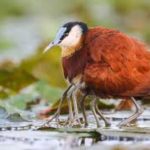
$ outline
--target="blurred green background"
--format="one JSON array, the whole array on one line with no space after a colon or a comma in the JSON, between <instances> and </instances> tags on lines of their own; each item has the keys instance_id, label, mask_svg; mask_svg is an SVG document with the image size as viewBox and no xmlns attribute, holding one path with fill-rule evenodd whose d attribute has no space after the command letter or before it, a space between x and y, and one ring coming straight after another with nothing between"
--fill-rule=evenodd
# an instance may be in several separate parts
<instances>
[{"instance_id":1,"label":"blurred green background","mask_svg":"<svg viewBox=\"0 0 150 150\"><path fill-rule=\"evenodd\" d=\"M111 28L115 28L141 40L150 45L150 31L149 27L150 23L150 0L73 0L75 1L67 0L10 0L0 0L0 99L7 99L18 94L29 95L38 97L39 96L43 98L53 100L58 99L66 85L64 80L60 62L60 48L55 48L51 51L45 54L41 53L46 46L54 37L59 27L64 23L69 21L78 20L85 22L90 26L103 26Z\"/></svg>"}]
</instances>

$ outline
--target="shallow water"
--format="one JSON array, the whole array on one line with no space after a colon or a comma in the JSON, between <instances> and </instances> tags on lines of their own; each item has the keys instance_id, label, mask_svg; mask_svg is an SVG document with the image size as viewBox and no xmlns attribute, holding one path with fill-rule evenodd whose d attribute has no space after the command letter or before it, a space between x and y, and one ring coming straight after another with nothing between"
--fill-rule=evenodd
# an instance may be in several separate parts
<instances>
[{"instance_id":1,"label":"shallow water","mask_svg":"<svg viewBox=\"0 0 150 150\"><path fill-rule=\"evenodd\" d=\"M105 128L101 120L102 128L96 128L94 119L90 112L88 114L89 126L86 128L76 128L64 127L66 128L61 127L58 129L55 121L50 123L50 127L46 128L40 128L37 130L36 128L44 122L41 120L36 120L32 121L23 118L17 114L8 115L4 110L1 110L0 122L0 129L1 127L0 136L0 150L9 150L7 149L15 150L17 149L22 150L45 150L54 149L58 150L65 149L99 149L101 146L101 149L114 149L117 147L121 149L139 149L137 148L144 149L149 149L150 141L150 120L149 114L150 110L146 109L143 114L132 127L117 128L117 125L120 121L133 113L127 111L117 112L113 113L109 112L105 115L111 122L113 126ZM68 116L62 116L63 119Z\"/></svg>"}]
</instances>

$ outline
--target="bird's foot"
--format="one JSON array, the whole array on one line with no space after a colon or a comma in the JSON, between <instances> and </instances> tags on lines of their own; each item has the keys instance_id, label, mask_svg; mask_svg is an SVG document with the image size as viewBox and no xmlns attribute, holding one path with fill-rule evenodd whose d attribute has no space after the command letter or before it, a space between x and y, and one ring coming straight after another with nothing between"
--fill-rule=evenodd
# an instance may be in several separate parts
<instances>
[{"instance_id":1,"label":"bird's foot","mask_svg":"<svg viewBox=\"0 0 150 150\"><path fill-rule=\"evenodd\" d=\"M40 126L40 128L45 127L49 127L51 122L55 119L56 121L55 120L57 128L59 127L60 123L61 122L59 118L60 114L59 112L56 112L53 116L46 119L44 123Z\"/></svg>"},{"instance_id":2,"label":"bird's foot","mask_svg":"<svg viewBox=\"0 0 150 150\"><path fill-rule=\"evenodd\" d=\"M80 118L74 116L73 118L68 118L64 125L64 126L69 127L81 127L81 123Z\"/></svg>"},{"instance_id":3,"label":"bird's foot","mask_svg":"<svg viewBox=\"0 0 150 150\"><path fill-rule=\"evenodd\" d=\"M131 122L127 122L125 119L124 121L120 122L117 126L121 128L122 127L128 127L135 126L136 125L136 121L138 120L132 120Z\"/></svg>"},{"instance_id":4,"label":"bird's foot","mask_svg":"<svg viewBox=\"0 0 150 150\"><path fill-rule=\"evenodd\" d=\"M74 119L75 121L76 122L81 125L81 123L80 119L78 115L75 115Z\"/></svg>"},{"instance_id":5,"label":"bird's foot","mask_svg":"<svg viewBox=\"0 0 150 150\"><path fill-rule=\"evenodd\" d=\"M131 116L128 118L124 120L118 124L118 127L131 126L135 125L136 122L138 117L143 113L143 109L141 108L137 108L136 112Z\"/></svg>"}]
</instances>

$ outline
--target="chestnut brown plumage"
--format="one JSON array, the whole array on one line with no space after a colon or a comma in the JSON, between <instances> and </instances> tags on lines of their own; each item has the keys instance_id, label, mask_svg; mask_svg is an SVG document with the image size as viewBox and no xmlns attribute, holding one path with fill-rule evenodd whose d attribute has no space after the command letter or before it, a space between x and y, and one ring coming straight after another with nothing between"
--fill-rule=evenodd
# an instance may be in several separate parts
<instances>
[{"instance_id":1,"label":"chestnut brown plumage","mask_svg":"<svg viewBox=\"0 0 150 150\"><path fill-rule=\"evenodd\" d=\"M62 64L65 78L69 80L69 82L77 87L84 93L87 95L94 95L101 98L119 98L126 99L130 98L136 106L136 113L131 117L130 117L119 125L126 125L139 116L142 112L141 110L133 98L140 97L150 95L150 53L145 45L135 39L130 37L125 34L115 30L102 27L86 28L86 24L79 22L71 22L64 25L63 28L69 26L69 30L67 35L71 33L79 37L78 42L71 43L71 45L65 43L67 36L62 38L58 43L53 42L53 45L60 45L62 48ZM80 27L82 34L79 36L73 32L74 27ZM64 30L63 33L67 33ZM94 108L93 106L93 111L95 111Z\"/></svg>"},{"instance_id":2,"label":"chestnut brown plumage","mask_svg":"<svg viewBox=\"0 0 150 150\"><path fill-rule=\"evenodd\" d=\"M82 74L82 82L86 83L87 88L94 92L98 96L104 98L115 97L113 98L133 97L144 96L150 94L150 53L146 47L142 44L134 39L129 37L122 33L118 31L108 29L100 27L89 29L85 37L84 45L81 49L77 51L71 56L62 58L65 77L71 82L77 75Z\"/></svg>"}]
</instances>

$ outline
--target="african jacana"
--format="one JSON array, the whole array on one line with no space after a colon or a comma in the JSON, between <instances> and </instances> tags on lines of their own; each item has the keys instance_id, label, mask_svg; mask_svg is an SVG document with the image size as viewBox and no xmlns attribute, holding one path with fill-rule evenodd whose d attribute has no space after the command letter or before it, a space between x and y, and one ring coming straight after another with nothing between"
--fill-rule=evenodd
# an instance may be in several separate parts
<instances>
[{"instance_id":1,"label":"african jacana","mask_svg":"<svg viewBox=\"0 0 150 150\"><path fill-rule=\"evenodd\" d=\"M142 110L136 102L134 98L150 95L150 53L146 47L140 42L116 30L100 27L88 28L86 24L82 22L68 22L61 27L58 32L55 39L48 46L45 50L46 51L56 45L60 46L62 49L61 58L62 56L62 64L65 78L70 82L70 86L66 91L63 97L65 97L69 92L74 94L74 90L70 90L73 86L82 91L86 95L94 95L101 98L131 99L134 104L136 108L136 112L131 116L127 119L121 122L119 126L123 126L128 124L139 116L142 112ZM96 120L97 116L95 109L95 99L91 103L93 112ZM59 106L57 113L53 118L59 114L60 108Z\"/></svg>"}]
</instances>

